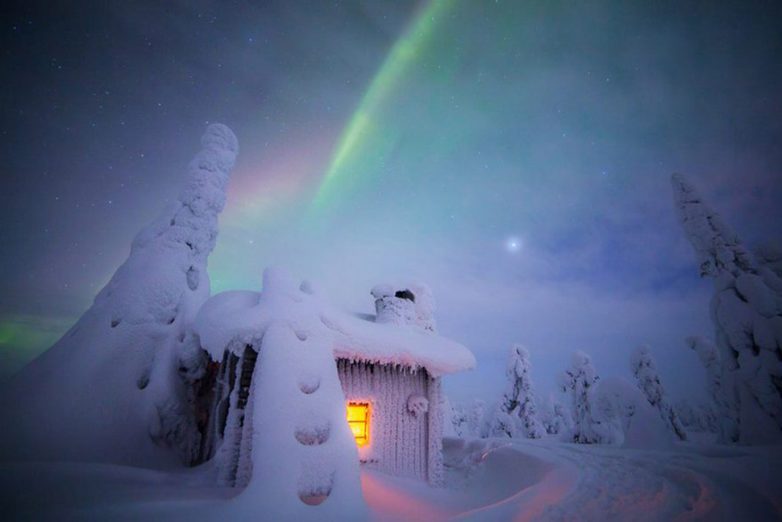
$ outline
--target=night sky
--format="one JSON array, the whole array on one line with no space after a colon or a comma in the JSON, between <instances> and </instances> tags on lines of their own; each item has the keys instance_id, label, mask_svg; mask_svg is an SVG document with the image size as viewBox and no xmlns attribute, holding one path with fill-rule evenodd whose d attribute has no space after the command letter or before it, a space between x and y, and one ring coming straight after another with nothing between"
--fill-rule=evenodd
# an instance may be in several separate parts
<instances>
[{"instance_id":1,"label":"night sky","mask_svg":"<svg viewBox=\"0 0 782 522\"><path fill-rule=\"evenodd\" d=\"M684 172L750 247L779 235L782 215L782 15L772 2L524 2L520 1L344 2L28 2L2 7L0 245L0 379L4 379L51 344L77 319L128 253L132 236L176 196L206 123L220 121L236 131L241 148L210 269L213 292L235 288L259 290L262 268L275 263L311 280L335 301L357 311L371 311L370 288L380 282L426 281L435 293L440 331L474 350L480 367L473 373L447 378L446 390L453 399L493 398L501 386L510 342L528 346L540 394L547 395L575 349L589 352L602 375L629 375L628 356L638 344L648 343L674 396L704 388L697 358L682 343L684 335L712 335L707 311L712 282L698 279L693 253L674 217L669 180L672 171Z\"/></svg>"}]
</instances>

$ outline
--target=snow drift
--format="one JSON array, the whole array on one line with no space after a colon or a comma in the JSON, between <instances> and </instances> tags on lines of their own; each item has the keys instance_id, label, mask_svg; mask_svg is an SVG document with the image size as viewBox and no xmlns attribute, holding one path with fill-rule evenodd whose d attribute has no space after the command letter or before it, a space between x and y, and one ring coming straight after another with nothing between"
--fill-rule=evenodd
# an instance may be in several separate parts
<instances>
[{"instance_id":1,"label":"snow drift","mask_svg":"<svg viewBox=\"0 0 782 522\"><path fill-rule=\"evenodd\" d=\"M202 149L190 163L185 185L177 200L134 238L129 256L78 322L52 347L22 371L0 391L3 411L11 413L11 420L4 425L0 455L2 459L49 459L111 462L156 467L175 459L173 453L163 447L172 446L187 452L187 416L181 414L186 394L177 375L178 361L177 352L187 338L187 327L203 302L209 297L210 287L206 269L208 256L214 247L217 234L217 217L225 203L225 188L238 151L237 139L228 127L212 123L201 138Z\"/></svg>"}]
</instances>

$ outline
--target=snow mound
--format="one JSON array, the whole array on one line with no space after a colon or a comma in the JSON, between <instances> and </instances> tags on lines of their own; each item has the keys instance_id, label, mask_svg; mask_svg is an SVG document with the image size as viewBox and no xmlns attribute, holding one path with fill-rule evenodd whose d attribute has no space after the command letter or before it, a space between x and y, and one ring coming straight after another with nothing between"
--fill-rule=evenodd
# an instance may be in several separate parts
<instances>
[{"instance_id":1,"label":"snow mound","mask_svg":"<svg viewBox=\"0 0 782 522\"><path fill-rule=\"evenodd\" d=\"M264 332L250 392L251 411L246 421L252 425L251 457L242 456L252 462L248 487L231 503L228 511L234 515L253 517L261 513L272 519L323 520L366 518L366 508L361 494L357 450L353 437L345 420L344 397L334 361L327 329L311 312L310 304L299 297L299 290L283 272L267 270L264 276L264 291L261 301L275 309L287 311L286 319L273 319Z\"/></svg>"},{"instance_id":2,"label":"snow mound","mask_svg":"<svg viewBox=\"0 0 782 522\"><path fill-rule=\"evenodd\" d=\"M186 338L188 325L210 293L206 264L217 237L217 217L224 205L226 184L238 150L236 137L225 125L210 124L202 140L203 149L191 161L185 185L177 200L157 220L137 233L128 258L96 297L93 305L55 345L28 366L0 392L3 411L10 411L13 419L2 429L1 459L46 459L94 461L159 466L171 461L173 454L163 448L173 446L186 461L197 442L187 437L189 420L183 413L186 392L177 374L178 354Z\"/></svg>"},{"instance_id":3,"label":"snow mound","mask_svg":"<svg viewBox=\"0 0 782 522\"><path fill-rule=\"evenodd\" d=\"M657 410L650 405L639 389L626 379L622 378L606 378L599 383L595 391L597 408L596 417L605 428L611 431L613 443L626 448L645 449L660 449L672 447L673 441L673 435Z\"/></svg>"}]
</instances>

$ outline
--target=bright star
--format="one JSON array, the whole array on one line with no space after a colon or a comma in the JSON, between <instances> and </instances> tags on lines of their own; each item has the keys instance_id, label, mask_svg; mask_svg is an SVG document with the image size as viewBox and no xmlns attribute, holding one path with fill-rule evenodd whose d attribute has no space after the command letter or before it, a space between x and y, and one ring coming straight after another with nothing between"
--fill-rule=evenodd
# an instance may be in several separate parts
<instances>
[{"instance_id":1,"label":"bright star","mask_svg":"<svg viewBox=\"0 0 782 522\"><path fill-rule=\"evenodd\" d=\"M505 247L508 252L513 253L520 251L522 244L521 240L518 237L512 236L507 238L505 242Z\"/></svg>"}]
</instances>

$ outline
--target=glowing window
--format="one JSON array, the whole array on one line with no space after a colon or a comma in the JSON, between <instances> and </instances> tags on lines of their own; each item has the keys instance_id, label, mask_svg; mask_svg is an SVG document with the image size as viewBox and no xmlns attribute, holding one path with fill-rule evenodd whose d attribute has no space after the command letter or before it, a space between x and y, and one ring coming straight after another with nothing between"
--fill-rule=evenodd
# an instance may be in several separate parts
<instances>
[{"instance_id":1,"label":"glowing window","mask_svg":"<svg viewBox=\"0 0 782 522\"><path fill-rule=\"evenodd\" d=\"M359 447L364 446L369 443L370 404L366 403L349 402L347 406L347 419L351 430Z\"/></svg>"}]
</instances>

